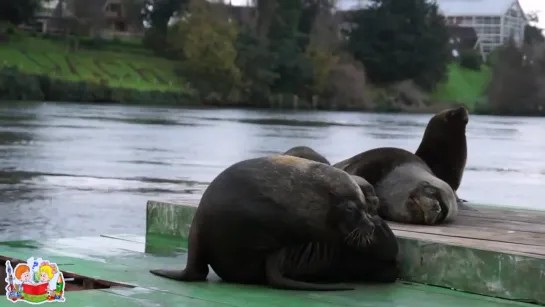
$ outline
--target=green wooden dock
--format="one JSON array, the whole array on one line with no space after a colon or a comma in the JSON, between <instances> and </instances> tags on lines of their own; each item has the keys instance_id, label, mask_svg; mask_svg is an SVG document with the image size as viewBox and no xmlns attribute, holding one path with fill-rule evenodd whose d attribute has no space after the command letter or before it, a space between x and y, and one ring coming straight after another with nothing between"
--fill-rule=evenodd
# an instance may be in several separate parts
<instances>
[{"instance_id":1,"label":"green wooden dock","mask_svg":"<svg viewBox=\"0 0 545 307\"><path fill-rule=\"evenodd\" d=\"M401 245L402 280L390 285L357 285L355 291L329 292L295 291L278 290L260 286L238 285L221 282L217 276L211 276L208 282L184 283L168 280L152 275L148 271L153 268L185 266L186 237L196 204L189 202L165 202L149 201L147 207L147 227L145 236L124 234L54 239L39 241L17 241L0 243L1 262L24 260L31 256L44 258L57 263L66 277L76 277L74 282L67 282L65 298L67 306L80 307L105 307L121 304L125 307L139 306L192 307L240 306L287 307L312 306L320 307L343 306L395 307L460 306L528 306L545 305L545 213L541 212L487 208L479 208L479 212L463 212L456 223L447 227L426 227L392 224ZM0 306L12 306L8 299L2 299Z\"/></svg>"}]
</instances>

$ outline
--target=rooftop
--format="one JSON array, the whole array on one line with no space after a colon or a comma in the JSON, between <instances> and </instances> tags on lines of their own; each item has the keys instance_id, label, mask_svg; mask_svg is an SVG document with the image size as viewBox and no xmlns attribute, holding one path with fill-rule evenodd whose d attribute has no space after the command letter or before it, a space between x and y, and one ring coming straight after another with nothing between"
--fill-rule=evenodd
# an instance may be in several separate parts
<instances>
[{"instance_id":1,"label":"rooftop","mask_svg":"<svg viewBox=\"0 0 545 307\"><path fill-rule=\"evenodd\" d=\"M516 0L437 0L437 3L440 9L445 15L458 16L480 16L503 15Z\"/></svg>"},{"instance_id":2,"label":"rooftop","mask_svg":"<svg viewBox=\"0 0 545 307\"><path fill-rule=\"evenodd\" d=\"M440 9L444 14L458 16L481 16L500 15L505 13L508 9L517 0L437 0ZM369 3L369 0L339 0L337 6L340 10L347 10L363 6Z\"/></svg>"}]
</instances>

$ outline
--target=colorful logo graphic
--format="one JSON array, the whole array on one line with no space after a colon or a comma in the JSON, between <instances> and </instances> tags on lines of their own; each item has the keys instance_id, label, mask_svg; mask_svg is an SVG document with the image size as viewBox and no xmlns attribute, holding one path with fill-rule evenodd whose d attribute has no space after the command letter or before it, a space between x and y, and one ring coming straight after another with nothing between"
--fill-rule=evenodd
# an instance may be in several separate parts
<instances>
[{"instance_id":1,"label":"colorful logo graphic","mask_svg":"<svg viewBox=\"0 0 545 307\"><path fill-rule=\"evenodd\" d=\"M32 304L41 304L51 302L65 302L64 294L65 282L64 276L56 264L40 258L31 257L24 263L19 263L13 268L10 261L6 261L6 298L10 301L15 303L20 302L24 302Z\"/></svg>"}]
</instances>

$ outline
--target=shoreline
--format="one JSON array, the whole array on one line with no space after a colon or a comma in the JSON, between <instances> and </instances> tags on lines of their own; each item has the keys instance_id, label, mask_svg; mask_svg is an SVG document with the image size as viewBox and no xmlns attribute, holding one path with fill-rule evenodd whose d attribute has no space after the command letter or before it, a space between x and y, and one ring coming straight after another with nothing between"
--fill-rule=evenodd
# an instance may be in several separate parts
<instances>
[{"instance_id":1,"label":"shoreline","mask_svg":"<svg viewBox=\"0 0 545 307\"><path fill-rule=\"evenodd\" d=\"M267 110L285 112L334 112L357 113L380 114L396 114L419 115L426 115L435 114L438 110L429 109L415 109L400 111L387 111L368 109L339 109L335 110L302 108L295 109L289 108L270 108L251 105L229 104L204 104L193 102L183 104L171 103L137 102L110 102L88 101L69 101L47 100L0 100L0 105L14 103L35 103L72 104L82 104L108 106L119 106L136 107L159 108L189 109L200 110L217 110L221 109L242 110ZM469 113L473 115L501 117L543 118L544 116L536 115L496 114L473 111ZM439 106L438 111L444 109Z\"/></svg>"}]
</instances>

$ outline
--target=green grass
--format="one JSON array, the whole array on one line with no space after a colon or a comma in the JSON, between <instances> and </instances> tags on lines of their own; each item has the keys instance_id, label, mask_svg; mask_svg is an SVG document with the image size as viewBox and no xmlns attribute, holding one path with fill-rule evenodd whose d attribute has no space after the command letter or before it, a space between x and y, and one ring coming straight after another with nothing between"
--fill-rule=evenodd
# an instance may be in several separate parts
<instances>
[{"instance_id":1,"label":"green grass","mask_svg":"<svg viewBox=\"0 0 545 307\"><path fill-rule=\"evenodd\" d=\"M485 88L489 80L490 76L489 68L483 65L482 70L480 71L475 71L464 68L456 64L449 65L448 80L444 84L440 84L436 90L431 95L432 98L440 101L452 101L464 103L470 108L473 108L477 102L483 97Z\"/></svg>"},{"instance_id":2,"label":"green grass","mask_svg":"<svg viewBox=\"0 0 545 307\"><path fill-rule=\"evenodd\" d=\"M51 77L73 81L90 81L99 82L104 79L111 87L131 88L141 90L158 90L179 91L183 89L182 80L174 74L176 63L150 54L146 55L143 47L140 53L130 52L91 50L69 51L66 43L58 41L25 35L18 35L0 45L0 65L14 65L24 72L46 74Z\"/></svg>"}]
</instances>

